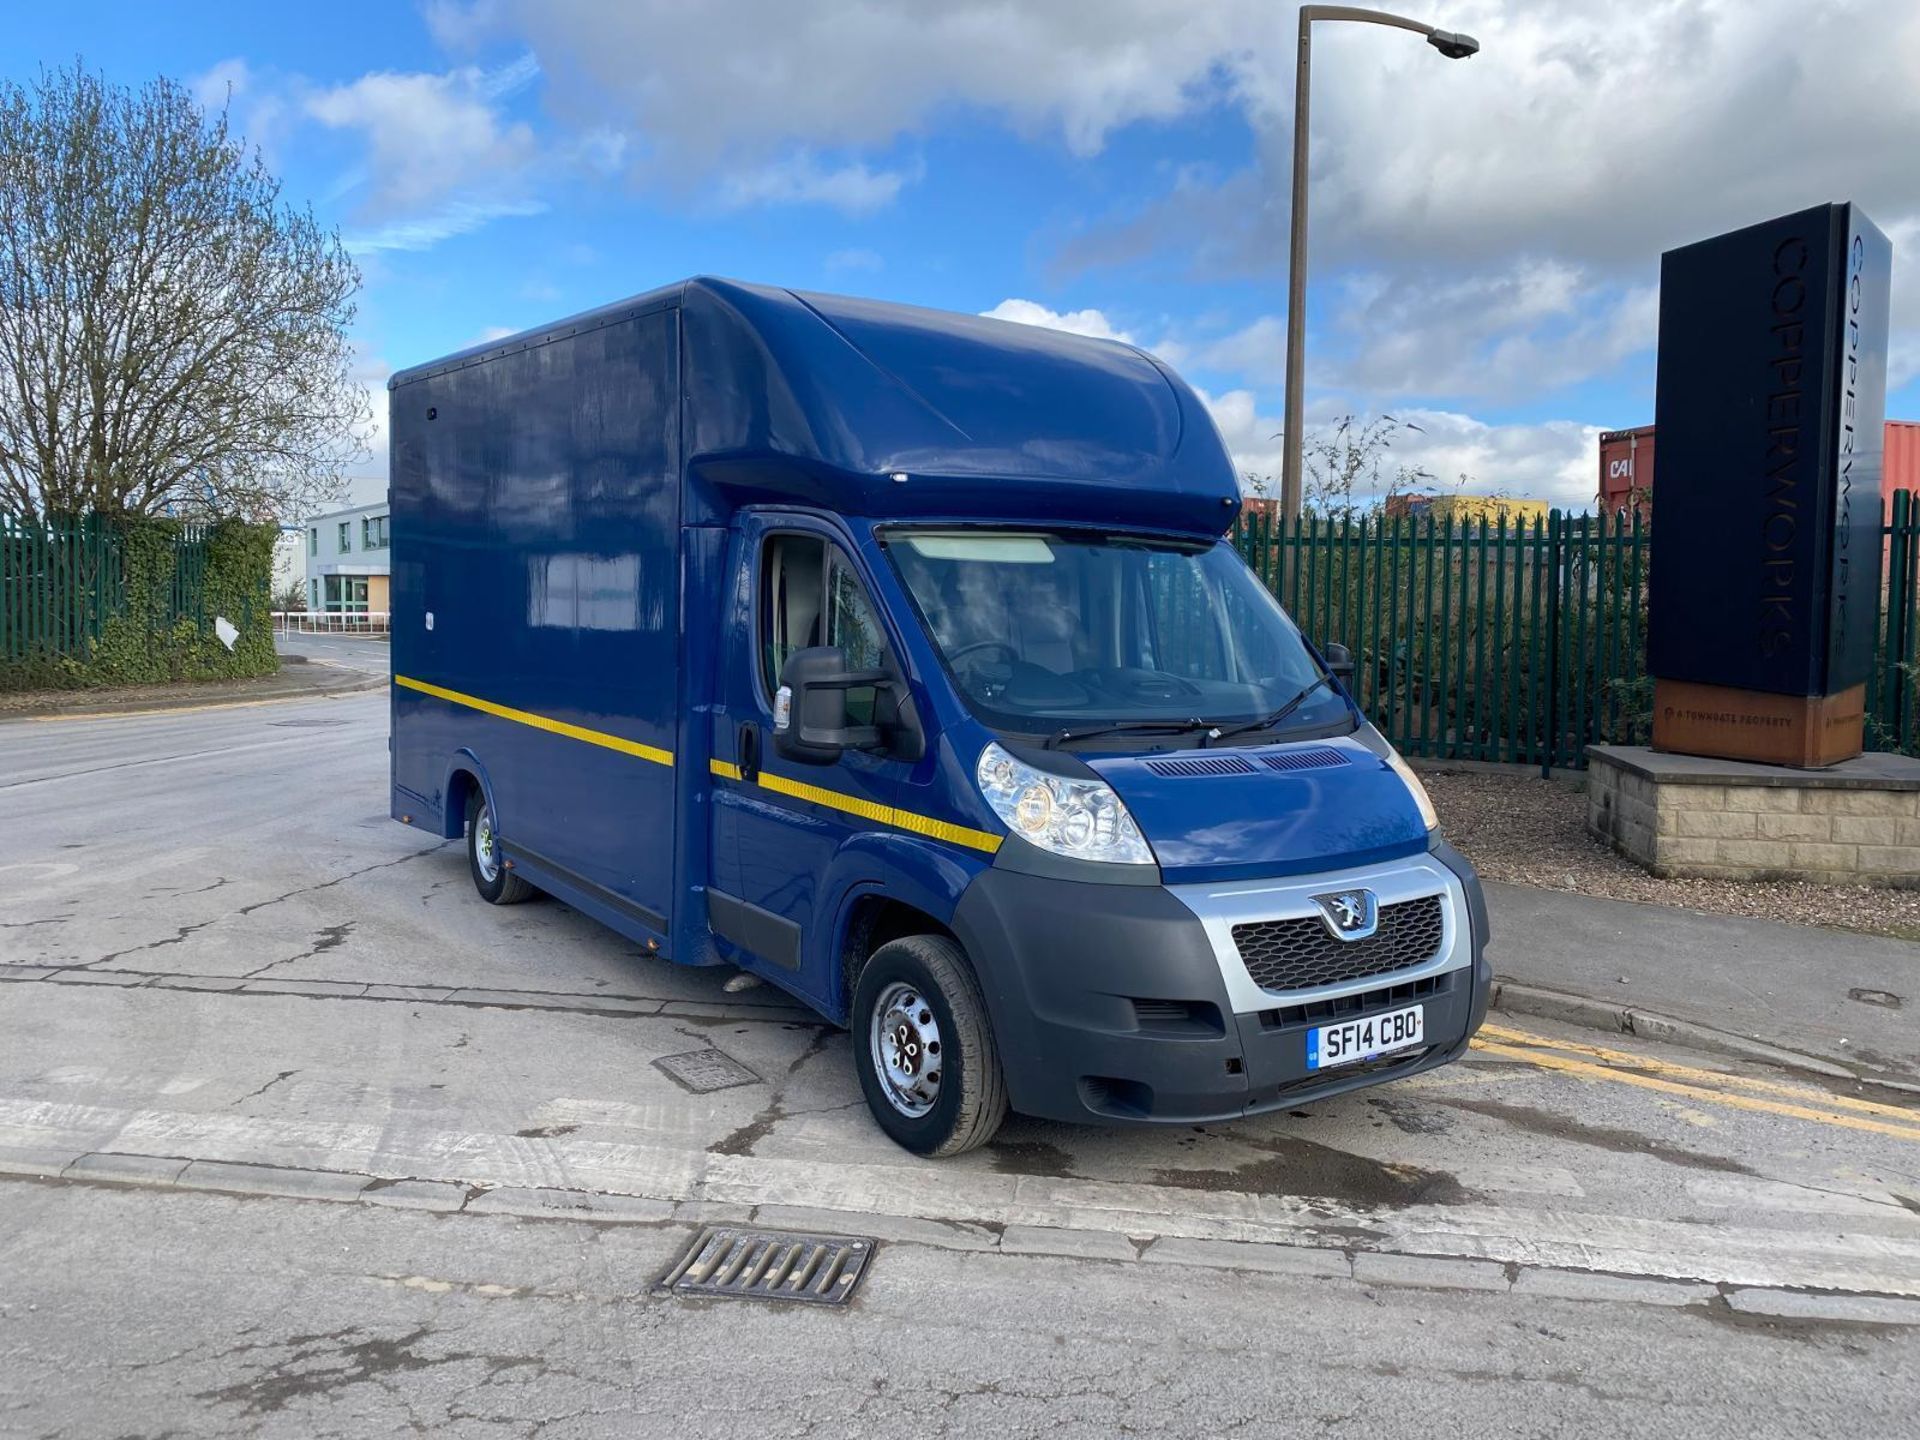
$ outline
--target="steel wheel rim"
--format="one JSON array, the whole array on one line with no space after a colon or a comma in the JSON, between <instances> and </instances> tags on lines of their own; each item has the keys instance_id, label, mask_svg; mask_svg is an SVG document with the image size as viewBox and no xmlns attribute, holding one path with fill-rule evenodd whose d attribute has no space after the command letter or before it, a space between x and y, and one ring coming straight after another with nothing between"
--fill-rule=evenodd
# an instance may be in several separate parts
<instances>
[{"instance_id":1,"label":"steel wheel rim","mask_svg":"<svg viewBox=\"0 0 1920 1440\"><path fill-rule=\"evenodd\" d=\"M476 815L474 849L476 867L482 880L490 886L498 877L500 868L495 836L488 807L483 804Z\"/></svg>"},{"instance_id":2,"label":"steel wheel rim","mask_svg":"<svg viewBox=\"0 0 1920 1440\"><path fill-rule=\"evenodd\" d=\"M941 1033L930 1002L919 988L902 982L891 982L877 998L870 1016L870 1052L874 1070L890 1106L907 1118L919 1118L931 1111L939 1098L944 1057Z\"/></svg>"}]
</instances>

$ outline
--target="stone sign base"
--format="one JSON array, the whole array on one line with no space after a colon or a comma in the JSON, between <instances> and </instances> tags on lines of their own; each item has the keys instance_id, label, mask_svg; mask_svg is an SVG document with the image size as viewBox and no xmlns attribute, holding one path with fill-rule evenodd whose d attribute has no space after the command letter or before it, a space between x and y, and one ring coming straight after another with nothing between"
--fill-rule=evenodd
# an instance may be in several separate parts
<instances>
[{"instance_id":1,"label":"stone sign base","mask_svg":"<svg viewBox=\"0 0 1920 1440\"><path fill-rule=\"evenodd\" d=\"M1660 877L1793 880L1920 889L1920 759L1872 753L1816 771L1663 753L1645 747L1589 746L1588 827L1591 833Z\"/></svg>"},{"instance_id":2,"label":"stone sign base","mask_svg":"<svg viewBox=\"0 0 1920 1440\"><path fill-rule=\"evenodd\" d=\"M1860 755L1863 749L1865 684L1832 696L1802 697L1656 678L1654 694L1653 744L1658 750L1808 768L1825 767Z\"/></svg>"}]
</instances>

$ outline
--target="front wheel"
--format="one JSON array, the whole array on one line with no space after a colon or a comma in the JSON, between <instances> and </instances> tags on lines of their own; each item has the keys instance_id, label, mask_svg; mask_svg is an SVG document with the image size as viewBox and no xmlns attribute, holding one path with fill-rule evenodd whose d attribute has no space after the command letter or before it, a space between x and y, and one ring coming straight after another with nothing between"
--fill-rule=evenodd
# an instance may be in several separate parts
<instances>
[{"instance_id":1,"label":"front wheel","mask_svg":"<svg viewBox=\"0 0 1920 1440\"><path fill-rule=\"evenodd\" d=\"M944 936L920 935L895 940L877 950L859 975L853 1006L855 1060L863 1093L879 1126L909 1151L935 1158L963 1153L987 1142L1001 1125L1008 1108L1004 1079L983 997L962 949Z\"/></svg>"},{"instance_id":2,"label":"front wheel","mask_svg":"<svg viewBox=\"0 0 1920 1440\"><path fill-rule=\"evenodd\" d=\"M511 871L504 860L489 805L481 795L476 794L469 800L467 829L470 870L478 893L491 904L504 905L522 903L538 893L534 886Z\"/></svg>"}]
</instances>

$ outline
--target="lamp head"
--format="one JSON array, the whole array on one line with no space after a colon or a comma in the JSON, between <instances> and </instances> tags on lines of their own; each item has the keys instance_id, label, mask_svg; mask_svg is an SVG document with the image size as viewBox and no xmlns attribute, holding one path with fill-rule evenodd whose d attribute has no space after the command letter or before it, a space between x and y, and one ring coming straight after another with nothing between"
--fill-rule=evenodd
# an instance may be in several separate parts
<instances>
[{"instance_id":1,"label":"lamp head","mask_svg":"<svg viewBox=\"0 0 1920 1440\"><path fill-rule=\"evenodd\" d=\"M1476 54L1480 47L1476 39L1463 33L1434 30L1427 37L1427 42L1448 59L1464 59Z\"/></svg>"}]
</instances>

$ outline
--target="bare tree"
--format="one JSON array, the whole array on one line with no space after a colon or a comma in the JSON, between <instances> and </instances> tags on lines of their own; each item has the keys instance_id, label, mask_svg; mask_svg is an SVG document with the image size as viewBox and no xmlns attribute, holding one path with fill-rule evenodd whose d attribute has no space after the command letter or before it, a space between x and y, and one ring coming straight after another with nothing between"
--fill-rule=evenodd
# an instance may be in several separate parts
<instances>
[{"instance_id":1,"label":"bare tree","mask_svg":"<svg viewBox=\"0 0 1920 1440\"><path fill-rule=\"evenodd\" d=\"M349 326L360 276L335 234L282 200L279 183L229 130L225 113L208 116L179 83L161 78L136 91L113 86L76 64L27 84L0 83L0 508L28 515L62 513L221 515L265 521L308 512L342 494L341 468L360 456L367 401L350 374Z\"/></svg>"}]
</instances>

